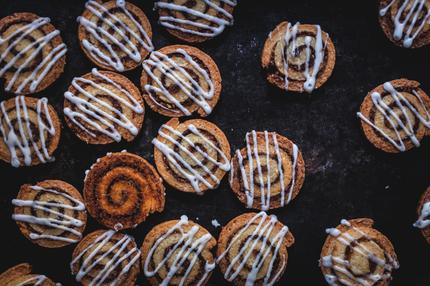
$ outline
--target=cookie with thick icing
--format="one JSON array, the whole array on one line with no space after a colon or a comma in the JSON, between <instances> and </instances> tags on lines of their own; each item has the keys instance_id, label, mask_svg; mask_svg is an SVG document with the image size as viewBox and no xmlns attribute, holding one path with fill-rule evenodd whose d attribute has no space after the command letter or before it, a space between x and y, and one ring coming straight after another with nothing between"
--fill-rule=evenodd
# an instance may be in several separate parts
<instances>
[{"instance_id":1,"label":"cookie with thick icing","mask_svg":"<svg viewBox=\"0 0 430 286\"><path fill-rule=\"evenodd\" d=\"M161 175L168 184L180 191L201 194L209 190L217 188L225 175L230 169L230 145L224 133L214 124L205 120L197 119L181 122L176 118L169 121L160 128L158 135L152 142L154 146L154 158L156 166Z\"/></svg>"},{"instance_id":2,"label":"cookie with thick icing","mask_svg":"<svg viewBox=\"0 0 430 286\"><path fill-rule=\"evenodd\" d=\"M392 272L400 267L394 248L389 239L377 230L373 228L373 220L366 218L359 218L361 219L342 220L340 225L335 228L329 228L325 230L329 235L324 243L321 254L320 264L321 270L328 285L333 286L353 285L354 286L364 285L375 286L388 286L392 279Z\"/></svg>"},{"instance_id":3,"label":"cookie with thick icing","mask_svg":"<svg viewBox=\"0 0 430 286\"><path fill-rule=\"evenodd\" d=\"M277 132L258 132L254 130L246 134L246 147L236 151L231 161L230 184L232 190L241 202L249 208L253 208L263 210L267 210L285 206L293 200L299 193L303 185L305 176L305 165L302 154L296 144L287 138L276 133Z\"/></svg>"},{"instance_id":4,"label":"cookie with thick icing","mask_svg":"<svg viewBox=\"0 0 430 286\"><path fill-rule=\"evenodd\" d=\"M60 31L56 30L52 24L50 18L45 17L41 17L35 14L25 12L10 15L0 20L0 77L5 79L5 90L17 94L29 94L38 92L44 90L54 82L63 72L66 61L66 55L67 49L60 35Z\"/></svg>"},{"instance_id":5,"label":"cookie with thick icing","mask_svg":"<svg viewBox=\"0 0 430 286\"><path fill-rule=\"evenodd\" d=\"M79 139L90 144L106 144L123 140L128 141L132 141L137 135L141 129L143 124L145 111L143 99L138 88L128 79L124 76L115 72L105 71L99 71L94 68L91 72L79 77L74 78L68 90L64 95L64 114L66 122L69 127Z\"/></svg>"},{"instance_id":6,"label":"cookie with thick icing","mask_svg":"<svg viewBox=\"0 0 430 286\"><path fill-rule=\"evenodd\" d=\"M262 52L261 63L262 67L266 74L268 82L277 87L284 90L302 93L306 92L310 93L319 88L328 80L332 73L335 65L336 57L336 52L334 44L327 33L323 31L319 25L302 24L298 23L294 24L286 21L279 24L269 35L266 41Z\"/></svg>"},{"instance_id":7,"label":"cookie with thick icing","mask_svg":"<svg viewBox=\"0 0 430 286\"><path fill-rule=\"evenodd\" d=\"M233 12L234 8L237 4L237 0L195 0L191 1L185 0L162 0L155 3L155 9L157 9L159 14L159 21L160 25L164 26L170 34L181 40L192 43L199 43L214 38L223 32L227 26L233 25Z\"/></svg>"},{"instance_id":8,"label":"cookie with thick icing","mask_svg":"<svg viewBox=\"0 0 430 286\"><path fill-rule=\"evenodd\" d=\"M201 116L205 117L210 114L220 98L221 90L221 76L218 67L211 57L200 50L194 47L182 45L173 45L164 47L157 51L153 52L148 59L144 61L141 79L141 84L145 100L150 107L155 111L165 116L174 117L189 116L196 112Z\"/></svg>"},{"instance_id":9,"label":"cookie with thick icing","mask_svg":"<svg viewBox=\"0 0 430 286\"><path fill-rule=\"evenodd\" d=\"M86 1L84 13L76 19L79 23L78 32L79 42L83 51L92 62L101 68L121 72L134 69L139 66L142 62L153 49L151 40L152 36L152 31L150 23L143 11L138 7L133 4L123 0L112 0L108 1L94 0Z\"/></svg>"},{"instance_id":10,"label":"cookie with thick icing","mask_svg":"<svg viewBox=\"0 0 430 286\"><path fill-rule=\"evenodd\" d=\"M356 113L361 122L361 126L367 139L377 148L386 152L393 153L403 152L420 146L420 142L424 136L430 134L430 99L426 93L420 88L420 84L416 81L405 79L397 79L380 85L368 93L360 107L360 112Z\"/></svg>"},{"instance_id":11,"label":"cookie with thick icing","mask_svg":"<svg viewBox=\"0 0 430 286\"><path fill-rule=\"evenodd\" d=\"M34 243L40 246L50 248L56 248L65 246L73 243L77 243L81 238L86 225L87 217L85 206L81 195L75 187L65 182L57 180L46 180L33 185L22 185L16 199L11 201L14 206L14 213L12 217L17 223L20 230L25 237Z\"/></svg>"},{"instance_id":12,"label":"cookie with thick icing","mask_svg":"<svg viewBox=\"0 0 430 286\"><path fill-rule=\"evenodd\" d=\"M269 215L264 212L258 213L246 213L239 216L230 221L227 225L223 227L218 240L217 257L217 262L224 277L228 281L240 286L265 285L272 285L278 281L285 271L288 260L288 248L294 244L294 238L287 226L283 224L273 215Z\"/></svg>"},{"instance_id":13,"label":"cookie with thick icing","mask_svg":"<svg viewBox=\"0 0 430 286\"><path fill-rule=\"evenodd\" d=\"M398 46L406 48L418 48L430 44L430 0L379 0L379 22L385 35L389 38L389 40Z\"/></svg>"},{"instance_id":14,"label":"cookie with thick icing","mask_svg":"<svg viewBox=\"0 0 430 286\"><path fill-rule=\"evenodd\" d=\"M31 166L54 161L53 153L57 148L59 143L61 132L61 123L55 110L48 102L47 98L40 99L22 96L19 96L0 102L0 159L11 164L13 167L27 166Z\"/></svg>"},{"instance_id":15,"label":"cookie with thick icing","mask_svg":"<svg viewBox=\"0 0 430 286\"><path fill-rule=\"evenodd\" d=\"M211 276L216 264L215 259L212 253L212 249L216 247L216 240L206 229L187 218L187 216L181 216L180 220L173 220L165 222L155 226L146 236L141 248L142 256L142 262L144 273L151 285L155 286L162 285L206 285Z\"/></svg>"}]
</instances>

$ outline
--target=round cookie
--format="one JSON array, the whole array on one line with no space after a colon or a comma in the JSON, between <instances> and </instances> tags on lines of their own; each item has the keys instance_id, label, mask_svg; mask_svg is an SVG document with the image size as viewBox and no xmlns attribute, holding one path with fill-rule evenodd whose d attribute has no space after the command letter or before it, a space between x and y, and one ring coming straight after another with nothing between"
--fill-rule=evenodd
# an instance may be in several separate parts
<instances>
[{"instance_id":1,"label":"round cookie","mask_svg":"<svg viewBox=\"0 0 430 286\"><path fill-rule=\"evenodd\" d=\"M61 128L60 121L57 114L52 106L48 104L47 98L38 99L29 97L19 96L0 102L0 159L11 164L14 167L36 165L43 163L55 161L52 155L57 148L59 143L61 132Z\"/></svg>"},{"instance_id":2,"label":"round cookie","mask_svg":"<svg viewBox=\"0 0 430 286\"><path fill-rule=\"evenodd\" d=\"M262 52L261 63L262 67L266 74L268 82L277 87L284 90L302 93L306 92L310 93L324 84L332 74L335 65L336 57L336 52L334 44L327 33L321 30L319 25L302 24L298 23L294 24L284 21L279 24L269 35L266 41Z\"/></svg>"},{"instance_id":3,"label":"round cookie","mask_svg":"<svg viewBox=\"0 0 430 286\"><path fill-rule=\"evenodd\" d=\"M5 78L5 90L17 94L29 94L38 92L44 90L54 82L63 72L66 61L66 55L67 49L60 35L60 33L50 22L50 18L43 17L30 13L16 13L0 19L0 78Z\"/></svg>"},{"instance_id":4,"label":"round cookie","mask_svg":"<svg viewBox=\"0 0 430 286\"><path fill-rule=\"evenodd\" d=\"M106 71L99 71L94 68L91 72L79 77L74 78L69 88L65 93L64 106L64 112L66 123L79 139L90 144L106 144L114 142L119 142L123 139L127 141L132 141L136 136L142 127L144 119L144 103L139 90L129 79L117 73Z\"/></svg>"},{"instance_id":5,"label":"round cookie","mask_svg":"<svg viewBox=\"0 0 430 286\"><path fill-rule=\"evenodd\" d=\"M206 285L211 276L215 266L215 260L211 251L216 245L216 240L206 229L190 220L185 215L179 220L173 220L165 222L155 226L146 236L141 248L143 270L151 285L155 286L162 285Z\"/></svg>"},{"instance_id":6,"label":"round cookie","mask_svg":"<svg viewBox=\"0 0 430 286\"><path fill-rule=\"evenodd\" d=\"M134 285L140 270L139 264L141 253L136 244L134 238L128 235L116 232L112 230L97 230L84 237L74 250L72 256L72 261L70 264L72 274L76 276L76 281L85 286L94 285L106 286L109 285Z\"/></svg>"},{"instance_id":7,"label":"round cookie","mask_svg":"<svg viewBox=\"0 0 430 286\"><path fill-rule=\"evenodd\" d=\"M155 169L144 159L137 155L126 152L121 152L117 153L109 153L104 157L98 159L86 173L84 184L84 198L85 204L90 215L100 223L110 228L117 230L133 228L145 220L148 215L155 212L161 212L164 208L165 196L162 181Z\"/></svg>"},{"instance_id":8,"label":"round cookie","mask_svg":"<svg viewBox=\"0 0 430 286\"><path fill-rule=\"evenodd\" d=\"M414 226L420 229L424 237L429 244L430 244L430 186L422 196L418 204L417 211L418 218L416 222L415 221Z\"/></svg>"},{"instance_id":9,"label":"round cookie","mask_svg":"<svg viewBox=\"0 0 430 286\"><path fill-rule=\"evenodd\" d=\"M416 1L414 0L379 0L379 22L383 31L390 41L394 43L395 45L406 48L418 48L430 44L430 0L424 0Z\"/></svg>"},{"instance_id":10,"label":"round cookie","mask_svg":"<svg viewBox=\"0 0 430 286\"><path fill-rule=\"evenodd\" d=\"M357 115L361 120L361 126L367 139L377 148L386 152L395 153L406 151L420 146L420 142L424 136L430 134L430 99L424 91L420 88L420 84L416 81L404 79L397 79L380 85L368 93L363 102Z\"/></svg>"},{"instance_id":11,"label":"round cookie","mask_svg":"<svg viewBox=\"0 0 430 286\"><path fill-rule=\"evenodd\" d=\"M189 116L195 112L204 117L210 114L220 98L221 90L221 76L217 66L211 57L200 50L194 47L182 45L174 45L164 47L157 51L153 52L149 58L144 61L141 79L141 84L144 98L148 105L155 111L165 116L174 117Z\"/></svg>"},{"instance_id":12,"label":"round cookie","mask_svg":"<svg viewBox=\"0 0 430 286\"><path fill-rule=\"evenodd\" d=\"M237 4L237 0L213 0L209 1L199 0L195 1L179 0L162 0L155 3L155 9L158 9L160 25L164 26L170 34L181 40L191 43L200 43L213 38L222 33L227 26L233 26L233 12L234 8Z\"/></svg>"},{"instance_id":13,"label":"round cookie","mask_svg":"<svg viewBox=\"0 0 430 286\"><path fill-rule=\"evenodd\" d=\"M329 234L322 249L320 263L321 270L327 283L332 286L343 285L351 285L388 286L392 279L392 271L399 268L399 264L393 246L387 237L373 228L373 220L366 218L347 220L343 219L340 225L335 228L330 228L325 231Z\"/></svg>"},{"instance_id":14,"label":"round cookie","mask_svg":"<svg viewBox=\"0 0 430 286\"><path fill-rule=\"evenodd\" d=\"M230 170L230 145L224 133L214 124L204 120L199 119L189 120L181 123L177 118L173 118L161 127L156 138L152 142L154 145L154 158L156 166L161 175L168 184L180 191L202 194L208 190L217 188L225 174Z\"/></svg>"},{"instance_id":15,"label":"round cookie","mask_svg":"<svg viewBox=\"0 0 430 286\"><path fill-rule=\"evenodd\" d=\"M32 274L32 268L30 264L26 263L21 263L11 268L0 274L0 285L5 286L29 285L33 285L44 286L55 286L56 284L50 279L44 275Z\"/></svg>"},{"instance_id":16,"label":"round cookie","mask_svg":"<svg viewBox=\"0 0 430 286\"><path fill-rule=\"evenodd\" d=\"M81 238L86 225L87 217L83 200L79 192L71 185L65 182L57 180L46 180L33 185L22 185L16 199L12 200L12 203L15 207L12 217L17 223L20 230L25 237L34 243L40 246L50 248L56 248L61 247L78 242Z\"/></svg>"},{"instance_id":17,"label":"round cookie","mask_svg":"<svg viewBox=\"0 0 430 286\"><path fill-rule=\"evenodd\" d=\"M298 147L291 141L287 138L280 135L275 132L258 132L254 130L246 134L246 147L236 151L231 161L230 184L232 190L241 202L249 208L253 208L263 210L267 210L282 207L291 202L299 193L303 185L305 177L305 164L301 153Z\"/></svg>"},{"instance_id":18,"label":"round cookie","mask_svg":"<svg viewBox=\"0 0 430 286\"><path fill-rule=\"evenodd\" d=\"M139 8L131 3L121 0L113 0L105 2L97 0L91 0L85 3L85 9L82 15L78 19L79 26L78 31L79 42L82 49L88 58L95 64L101 68L121 72L134 69L139 66L142 62L153 49L153 45L151 41L152 35L152 31L150 23L143 11Z\"/></svg>"},{"instance_id":19,"label":"round cookie","mask_svg":"<svg viewBox=\"0 0 430 286\"><path fill-rule=\"evenodd\" d=\"M286 268L288 259L288 253L287 248L291 246L294 242L294 238L289 229L277 220L276 216L272 215L268 215L264 212L257 213L246 213L239 216L230 221L227 225L223 227L218 240L217 257L217 262L225 279L237 286L266 285L272 285L278 281L283 274Z\"/></svg>"}]
</instances>

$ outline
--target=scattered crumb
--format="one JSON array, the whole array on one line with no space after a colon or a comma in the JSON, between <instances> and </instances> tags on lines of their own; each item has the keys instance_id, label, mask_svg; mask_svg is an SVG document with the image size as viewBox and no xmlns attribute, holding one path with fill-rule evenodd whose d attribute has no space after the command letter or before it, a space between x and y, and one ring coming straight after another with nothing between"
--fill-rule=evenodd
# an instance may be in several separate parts
<instances>
[{"instance_id":1,"label":"scattered crumb","mask_svg":"<svg viewBox=\"0 0 430 286\"><path fill-rule=\"evenodd\" d=\"M194 218L197 220L195 221L199 221L199 217Z\"/></svg>"},{"instance_id":2,"label":"scattered crumb","mask_svg":"<svg viewBox=\"0 0 430 286\"><path fill-rule=\"evenodd\" d=\"M385 186L385 190L387 190L391 187L388 185L387 185Z\"/></svg>"},{"instance_id":3,"label":"scattered crumb","mask_svg":"<svg viewBox=\"0 0 430 286\"><path fill-rule=\"evenodd\" d=\"M214 218L211 222L212 225L216 228L220 227L222 225L215 219Z\"/></svg>"}]
</instances>

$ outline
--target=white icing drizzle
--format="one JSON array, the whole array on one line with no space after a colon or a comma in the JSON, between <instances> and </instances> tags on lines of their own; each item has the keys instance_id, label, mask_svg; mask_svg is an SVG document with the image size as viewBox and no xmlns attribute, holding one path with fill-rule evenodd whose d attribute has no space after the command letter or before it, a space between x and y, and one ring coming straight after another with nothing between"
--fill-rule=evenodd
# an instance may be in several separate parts
<instances>
[{"instance_id":1,"label":"white icing drizzle","mask_svg":"<svg viewBox=\"0 0 430 286\"><path fill-rule=\"evenodd\" d=\"M6 91L11 91L17 79L18 79L22 72L35 58L42 50L44 46L51 42L54 38L60 34L59 30L55 30L29 44L9 60L5 66L0 71L0 78L13 67L26 53L32 49L34 49L30 55L19 65L11 78L5 88ZM29 91L33 92L36 90L40 83L50 71L54 65L60 58L64 56L67 51L66 45L62 43L51 50L33 70L22 82L15 91L19 95L29 83ZM11 51L21 44L24 39L34 31L42 27L50 22L50 18L38 18L32 22L16 30L5 38L0 38L0 44L8 41L16 37L3 52L0 56L0 62L4 60Z\"/></svg>"},{"instance_id":2,"label":"white icing drizzle","mask_svg":"<svg viewBox=\"0 0 430 286\"><path fill-rule=\"evenodd\" d=\"M421 32L426 25L430 24L429 20L430 18L430 9L426 5L427 0L392 0L388 5L380 9L379 13L381 17L385 16L386 14L396 1L403 1L398 9L397 13L393 18L394 27L393 36L396 41L402 40L403 47L410 48L413 44L413 42ZM410 6L410 10L405 14L407 7ZM420 14L424 15L420 21Z\"/></svg>"},{"instance_id":3,"label":"white icing drizzle","mask_svg":"<svg viewBox=\"0 0 430 286\"><path fill-rule=\"evenodd\" d=\"M21 282L18 284L15 285L18 286L23 286L28 284L29 283L34 283L31 285L35 286L39 286L40 285L47 280L47 277L44 275L37 275L25 280L26 281Z\"/></svg>"},{"instance_id":4,"label":"white icing drizzle","mask_svg":"<svg viewBox=\"0 0 430 286\"><path fill-rule=\"evenodd\" d=\"M223 15L228 19L226 19L204 13L194 9L189 8L184 5L178 5L173 3L161 2L162 1L155 2L154 9L166 9L175 12L179 12L190 15L197 18L197 20L190 20L168 16L159 16L159 23L163 26L169 29L177 30L184 33L205 37L215 37L224 31L225 27L233 25L233 16L226 10L220 6L222 2L233 7L237 5L237 0L218 0L219 3L216 3L212 0L202 0L205 4ZM180 26L185 24L199 29L204 29L204 32L182 27ZM210 24L198 22L198 20L207 20Z\"/></svg>"},{"instance_id":5,"label":"white icing drizzle","mask_svg":"<svg viewBox=\"0 0 430 286\"><path fill-rule=\"evenodd\" d=\"M118 0L116 5L121 11L137 28L140 31L137 33L126 24L122 19L111 13L101 4L93 0L89 0L85 5L86 9L102 21L104 25L97 25L86 18L81 16L76 20L104 47L106 51L102 50L90 42L86 39L82 40L82 45L92 56L96 61L103 65L108 65L118 71L123 72L125 68L121 60L120 56L116 50L116 46L131 59L137 63L142 62L142 57L138 47L133 43L132 39L135 39L146 51L151 52L154 48L152 43L147 33L139 22L130 12L126 7L126 1ZM105 25L117 34L121 36L119 40L113 33L101 27Z\"/></svg>"},{"instance_id":6,"label":"white icing drizzle","mask_svg":"<svg viewBox=\"0 0 430 286\"><path fill-rule=\"evenodd\" d=\"M389 122L396 135L396 140L392 138L383 130L377 126L367 118L360 112L357 112L357 116L367 124L371 126L392 144L396 148L400 151L405 151L406 147L399 132L398 128L405 132L411 141L416 147L420 147L420 143L416 136L415 132L411 123L411 119L408 111L411 111L415 116L425 127L430 128L430 113L417 91L413 89L412 93L416 96L425 112L427 119L423 117L415 107L410 103L408 99L395 89L390 82L386 82L383 86L385 91L389 92L391 96L394 100L396 105L400 110L402 116L397 115L393 109L384 102L382 96L377 91L371 94L373 104L384 117L387 122ZM406 124L403 123L401 116L406 120Z\"/></svg>"},{"instance_id":7,"label":"white icing drizzle","mask_svg":"<svg viewBox=\"0 0 430 286\"><path fill-rule=\"evenodd\" d=\"M216 228L221 227L221 225L217 219L212 219L211 222L212 226Z\"/></svg>"},{"instance_id":8,"label":"white icing drizzle","mask_svg":"<svg viewBox=\"0 0 430 286\"><path fill-rule=\"evenodd\" d=\"M275 262L279 255L280 248L285 237L289 231L287 226L283 226L281 230L275 234L275 227L278 222L276 215L268 215L263 211L257 214L251 219L247 223L231 240L224 252L217 258L217 264L225 257L233 246L238 240L243 233L252 226L256 228L246 240L236 256L230 262L223 277L230 282L236 279L249 260L253 261L252 268L249 272L246 281L246 286L250 286L254 285L258 274L269 256L272 255L269 262L269 266L263 281L263 286L271 286L276 282L283 269L286 262L282 259L282 264L279 271L273 276L272 280L270 280ZM260 249L258 243L261 241L261 245ZM255 222L259 219L258 223Z\"/></svg>"},{"instance_id":9,"label":"white icing drizzle","mask_svg":"<svg viewBox=\"0 0 430 286\"><path fill-rule=\"evenodd\" d=\"M21 164L17 154L17 148L20 150L24 159L24 165L28 166L31 165L32 161L33 152L36 153L37 158L43 163L54 161L55 159L49 155L49 154L46 144L45 132L52 136L54 136L56 132L48 108L48 102L47 98L42 98L37 101L37 122L38 134L32 134L31 123L24 96L17 96L15 99L16 118L18 126L18 130L16 130L10 119L5 106L5 101L1 102L0 106L1 108L2 120L0 125L0 129L3 139L9 150L12 166L19 167ZM41 147L33 140L38 135ZM46 120L42 119L42 114L45 116ZM3 126L4 122L7 127L7 129Z\"/></svg>"},{"instance_id":10,"label":"white icing drizzle","mask_svg":"<svg viewBox=\"0 0 430 286\"><path fill-rule=\"evenodd\" d=\"M192 124L188 125L187 130L201 139L219 154L223 161L218 161L212 157L180 132L165 124L161 126L161 127L158 133L159 136L167 141L167 143L163 143L156 138L152 142L157 149L159 149L174 166L190 183L194 189L196 193L201 194L200 183L203 183L207 188L214 189L219 185L220 181L213 172L205 165L189 150L179 143L174 137L179 137L182 140L186 142L199 154L211 163L215 165L220 169L226 172L230 170L230 163L223 151L214 144L199 131L197 127ZM179 148L180 151L184 153L195 162L196 166L202 169L205 174L202 174L187 162L180 153L174 151L173 147L169 147L169 142ZM214 185L205 178L207 174L215 183ZM165 132L162 131L165 129L174 136L173 137Z\"/></svg>"},{"instance_id":11,"label":"white icing drizzle","mask_svg":"<svg viewBox=\"0 0 430 286\"><path fill-rule=\"evenodd\" d=\"M78 92L78 96L68 91L64 94L65 98L77 107L79 111L74 111L68 107L64 108L64 114L77 126L92 137L96 138L98 136L82 124L76 119L79 119L94 128L99 132L111 138L117 142L121 141L122 137L116 125L127 130L133 135L137 135L139 130L130 119L127 118L124 113L113 105L101 99L87 91L82 85L89 85L98 90L103 92L103 95L107 95L111 97L122 105L130 109L134 112L139 114L143 114L144 110L143 106L133 97L133 95L119 84L101 73L94 67L91 73L103 83L112 85L119 90L120 95L110 90L99 83L82 77L73 78L72 85ZM110 114L99 107L103 107L114 114ZM79 96L80 94L85 95L86 100ZM120 96L121 94L126 96L127 100Z\"/></svg>"},{"instance_id":12,"label":"white icing drizzle","mask_svg":"<svg viewBox=\"0 0 430 286\"><path fill-rule=\"evenodd\" d=\"M391 270L400 268L397 260L390 256L391 255L384 250L383 249L386 259L382 259L378 257L370 250L365 246L357 241L353 236L346 232L342 232L336 228L326 228L326 233L335 238L344 245L353 247L355 251L364 256L374 263L386 270L386 271L383 275L375 274L371 274L356 276L349 270L350 262L338 257L330 255L321 258L320 264L324 267L330 268L345 275L351 280L364 286L370 286L381 280L385 280L391 278ZM348 281L331 274L326 274L325 279L330 286L349 285L353 285ZM368 238L368 241L373 244L378 248L382 248L380 246L359 229L351 225L349 221L342 219L341 224L355 231L362 237ZM373 282L369 284L369 280Z\"/></svg>"},{"instance_id":13,"label":"white icing drizzle","mask_svg":"<svg viewBox=\"0 0 430 286\"><path fill-rule=\"evenodd\" d=\"M113 246L101 253L98 252L102 249L105 248L108 243L113 243L111 240L116 232L112 230L107 230L90 244L72 261L70 265L72 269L74 264L80 260L84 255L86 258L82 262L81 266L76 275L76 281L79 282L83 279L94 269L98 271L97 275L93 277L88 285L95 286L104 285L106 280L117 267L120 267L122 262L129 258L130 260L121 270L117 276L109 285L116 286L125 273L127 273L140 258L141 253L138 248L134 247L130 250L127 250L127 246L134 243L133 238L127 235L123 235L121 239L114 243ZM97 269L97 266L100 266L100 262L105 262L103 269Z\"/></svg>"},{"instance_id":14,"label":"white icing drizzle","mask_svg":"<svg viewBox=\"0 0 430 286\"><path fill-rule=\"evenodd\" d=\"M181 54L186 63L190 65L197 70L199 74L203 76L209 87L208 91L205 91L201 85L193 79L193 78L187 71L168 56L158 51L152 52L149 58L143 62L143 68L148 75L158 86L154 86L147 84L144 88L155 104L165 109L167 108L157 102L157 100L152 97L151 92L161 93L166 98L186 115L191 115L191 112L176 99L163 84L161 81L151 70L153 68L157 69L165 76L178 86L181 91L208 114L212 113L212 109L207 100L213 99L214 93L214 85L210 76L205 69L200 66L184 49L176 49L175 52Z\"/></svg>"},{"instance_id":15,"label":"white icing drizzle","mask_svg":"<svg viewBox=\"0 0 430 286\"><path fill-rule=\"evenodd\" d=\"M413 225L418 228L423 229L429 226L430 226L430 219L427 218L430 216L430 201L425 203L424 203L423 207L422 207L420 215L418 219Z\"/></svg>"},{"instance_id":16,"label":"white icing drizzle","mask_svg":"<svg viewBox=\"0 0 430 286\"><path fill-rule=\"evenodd\" d=\"M315 88L316 80L323 61L325 55L326 43L323 43L321 27L319 25L315 25L316 32L315 39L313 67L310 71L310 65L312 53L312 36L305 36L306 56L304 76L306 77L303 87L306 92L311 93ZM287 89L289 84L288 77L288 67L289 69L288 57L297 57L297 50L298 46L297 39L297 34L299 30L300 23L298 22L293 26L289 23L288 23L284 38L286 48L283 56L284 62L285 86ZM292 45L291 52L288 52L288 45Z\"/></svg>"},{"instance_id":17,"label":"white icing drizzle","mask_svg":"<svg viewBox=\"0 0 430 286\"><path fill-rule=\"evenodd\" d=\"M267 210L270 208L271 190L271 183L270 156L270 147L274 148L277 160L277 169L279 177L281 192L281 206L284 206L291 201L296 179L296 172L298 153L298 148L293 142L292 151L292 176L291 183L288 189L286 188L284 180L284 171L282 163L282 157L277 139L277 135L275 132L271 133L272 140L269 139L269 132L264 131L265 143L265 154L267 171L266 179L263 175L261 163L259 156L260 152L258 147L257 134L255 130L254 130L246 134L246 145L248 164L249 165L248 174L243 162L244 159L239 149L235 151L238 159L241 175L244 185L248 208L252 208L254 200L255 191L254 180L254 158L258 174L258 182L260 186L261 200L261 206L262 210ZM251 134L252 138L252 145L249 138Z\"/></svg>"},{"instance_id":18,"label":"white icing drizzle","mask_svg":"<svg viewBox=\"0 0 430 286\"><path fill-rule=\"evenodd\" d=\"M208 232L200 237L196 236L201 228L197 225L192 226L190 230L186 231L183 226L188 225L189 221L187 216L183 215L178 223L172 227L156 241L149 251L144 264L144 272L146 277L153 277L162 267L166 267L166 265L169 260L173 260L172 265L167 270L167 275L159 285L162 286L167 286L179 270L186 267L185 271L178 285L184 285L190 274L200 255L212 237ZM162 260L153 270L149 270L149 266L152 260L153 255L159 245L172 234L177 234L177 233L181 234L179 240L171 247ZM211 263L206 260L204 269L204 273L201 279L195 285L199 286L203 284L209 274L215 267L215 263ZM186 262L189 260L188 265Z\"/></svg>"},{"instance_id":19,"label":"white icing drizzle","mask_svg":"<svg viewBox=\"0 0 430 286\"><path fill-rule=\"evenodd\" d=\"M85 211L85 207L83 203L66 193L52 189L48 189L38 186L30 186L31 189L37 192L44 192L51 193L57 196L62 196L74 204L64 204L55 202L32 200L22 200L16 199L12 200L12 205L20 207L27 207L47 213L47 218L23 214L13 214L12 217L15 221L25 222L25 223L42 225L51 228L59 229L72 234L78 237L78 239L73 239L62 236L50 235L31 232L29 236L32 240L43 239L47 239L72 243L77 243L82 236L82 233L74 228L80 228L84 223L84 222L61 212L62 209L66 209L76 211ZM49 214L62 219L50 218Z\"/></svg>"}]
</instances>

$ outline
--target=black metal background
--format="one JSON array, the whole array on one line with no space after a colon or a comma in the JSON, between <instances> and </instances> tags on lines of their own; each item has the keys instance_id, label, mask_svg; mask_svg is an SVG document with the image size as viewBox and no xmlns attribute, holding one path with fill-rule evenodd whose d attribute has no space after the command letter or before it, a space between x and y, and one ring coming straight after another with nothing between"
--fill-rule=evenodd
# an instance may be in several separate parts
<instances>
[{"instance_id":1,"label":"black metal background","mask_svg":"<svg viewBox=\"0 0 430 286\"><path fill-rule=\"evenodd\" d=\"M197 46L214 58L220 69L223 81L222 98L208 119L217 124L227 135L233 150L243 147L245 133L250 130L273 130L289 137L301 148L306 164L306 180L300 195L287 207L274 211L281 221L289 226L297 241L290 249L288 265L279 285L326 285L317 263L325 236L325 228L337 225L341 218L369 217L374 219L376 228L388 236L394 244L401 266L394 274L393 286L422 286L430 284L430 246L426 244L419 231L411 226L416 218L415 210L418 199L430 183L429 172L430 141L423 139L422 147L399 155L390 155L376 150L364 137L355 114L368 91L386 81L402 77L420 81L426 91L430 94L430 47L413 50L398 48L388 41L378 25L378 1L311 0L277 1L272 0L258 1L240 0L234 12L235 24L217 38ZM16 169L0 162L0 271L21 262L30 262L37 273L43 273L64 285L76 285L69 269L73 246L57 249L47 249L36 246L24 238L11 218L12 209L10 201L15 197L21 184L34 183L46 179L63 179L82 191L84 171L99 157L110 151L126 150L141 155L153 164L153 148L150 143L160 126L169 119L152 112L147 106L143 130L133 142L98 146L87 145L79 140L64 125L55 163L29 168ZM337 50L337 60L333 75L324 86L310 96L283 92L269 86L260 67L260 56L264 42L269 32L282 20L322 25L322 29L331 35ZM0 18L15 12L27 11L50 17L68 46L67 61L64 74L48 89L36 96L47 96L50 103L54 105L64 124L62 108L63 96L73 77L89 72L93 66L82 52L78 44L76 17L82 13L84 1L34 0L0 0ZM226 177L219 188L201 197L186 194L167 188L165 212L151 216L134 230L126 232L133 235L140 246L146 233L156 224L185 214L205 227L217 238L220 230L213 227L210 222L215 218L223 225L235 216L248 211L231 192ZM131 1L144 10L152 23L155 48L179 42L158 25L156 13L152 9L154 0ZM209 285L227 285L217 268ZM141 68L124 74L138 85ZM85 234L101 227L90 217ZM141 274L138 285L148 285Z\"/></svg>"}]
</instances>

